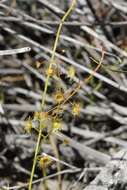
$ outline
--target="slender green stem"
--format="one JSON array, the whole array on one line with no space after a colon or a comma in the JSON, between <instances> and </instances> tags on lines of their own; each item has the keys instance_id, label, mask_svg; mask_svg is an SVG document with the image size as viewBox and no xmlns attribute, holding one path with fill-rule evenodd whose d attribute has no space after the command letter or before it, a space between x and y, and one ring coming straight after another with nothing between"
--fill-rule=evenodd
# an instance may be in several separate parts
<instances>
[{"instance_id":1,"label":"slender green stem","mask_svg":"<svg viewBox=\"0 0 127 190\"><path fill-rule=\"evenodd\" d=\"M43 181L44 187L45 190L49 190L48 185L46 180ZM46 177L46 170L45 165L42 169L43 173L43 177Z\"/></svg>"},{"instance_id":2,"label":"slender green stem","mask_svg":"<svg viewBox=\"0 0 127 190\"><path fill-rule=\"evenodd\" d=\"M62 28L63 25L66 19L74 8L75 4L76 4L76 0L73 0L71 5L70 7L65 14L62 19L59 26L56 34L56 38L54 44L52 54L50 61L49 68L50 70L52 67L53 62L54 64L55 59L55 55L58 42ZM37 157L39 150L41 140L42 130L42 125L40 124L39 132L38 134L37 143L36 145L34 157L32 169L30 179L28 190L32 190L32 186L33 178L35 170L37 159ZM41 106L42 110L44 109L46 94L48 88L49 78L50 80L50 76L48 73L46 80L44 89L44 93L43 93Z\"/></svg>"},{"instance_id":3,"label":"slender green stem","mask_svg":"<svg viewBox=\"0 0 127 190\"><path fill-rule=\"evenodd\" d=\"M38 137L36 147L34 157L32 169L30 178L29 187L29 188L27 189L32 190L32 183L35 170L35 169L37 158L38 153L40 145L41 137L42 136L40 131L39 130ZM41 126L40 129L41 130L42 130Z\"/></svg>"},{"instance_id":4,"label":"slender green stem","mask_svg":"<svg viewBox=\"0 0 127 190\"><path fill-rule=\"evenodd\" d=\"M52 55L50 61L49 69L51 69L53 64L55 61L55 55L58 42L62 28L63 25L66 19L74 8L75 4L76 4L76 0L73 0L71 5L70 7L61 20L61 21L58 28L56 35L56 37L53 48L52 53ZM45 103L45 98L48 86L48 82L50 77L50 75L47 75L46 81L45 83L45 87L42 99L42 109Z\"/></svg>"}]
</instances>

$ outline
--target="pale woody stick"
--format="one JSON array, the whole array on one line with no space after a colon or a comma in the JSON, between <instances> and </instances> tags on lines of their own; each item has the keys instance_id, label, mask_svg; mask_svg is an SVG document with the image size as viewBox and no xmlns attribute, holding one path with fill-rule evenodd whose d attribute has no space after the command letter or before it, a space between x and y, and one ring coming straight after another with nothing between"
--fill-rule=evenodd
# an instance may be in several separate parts
<instances>
[{"instance_id":1,"label":"pale woody stick","mask_svg":"<svg viewBox=\"0 0 127 190\"><path fill-rule=\"evenodd\" d=\"M0 56L6 55L10 55L22 53L28 52L32 49L29 47L25 47L23 48L16 49L8 50L0 50Z\"/></svg>"}]
</instances>

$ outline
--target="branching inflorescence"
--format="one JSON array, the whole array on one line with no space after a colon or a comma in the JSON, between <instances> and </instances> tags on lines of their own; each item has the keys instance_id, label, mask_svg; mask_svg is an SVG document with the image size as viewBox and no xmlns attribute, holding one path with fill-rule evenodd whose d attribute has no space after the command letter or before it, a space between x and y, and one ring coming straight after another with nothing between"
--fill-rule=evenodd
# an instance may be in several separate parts
<instances>
[{"instance_id":1,"label":"branching inflorescence","mask_svg":"<svg viewBox=\"0 0 127 190\"><path fill-rule=\"evenodd\" d=\"M76 4L76 0L72 0L71 6L70 7L64 15L60 23L56 34L56 38L54 44L51 58L49 62L49 66L47 70L46 71L46 79L45 84L44 91L42 95L41 107L41 111L35 112L33 116L33 118L29 118L26 122L26 124L25 128L26 132L31 133L32 129L36 130L38 134L33 163L29 185L28 190L32 190L33 177L35 172L35 168L38 161L39 163L40 168L41 167L43 171L43 175L45 176L45 167L52 163L51 158L42 156L39 155L39 151L40 147L42 141L49 138L51 134L60 130L61 130L62 126L62 122L60 116L59 118L60 113L64 111L63 108L66 103L76 94L84 83L86 83L92 78L94 74L101 66L104 56L105 51L102 51L102 54L101 59L97 66L93 71L93 73L87 78L83 80L85 81L79 81L74 88L69 91L69 90L66 92L59 86L53 96L54 100L55 106L48 111L44 111L46 96L50 78L54 78L54 75L59 81L60 77L59 73L56 68L56 64L55 55L61 31L65 21L68 17L74 8ZM73 102L71 104L73 117L79 115L81 108L81 104L78 102ZM75 69L71 66L68 71L68 75L72 80L74 76L75 78ZM47 186L45 182L44 186L46 190ZM60 170L60 168L58 165L58 169ZM46 135L44 134L46 131Z\"/></svg>"}]
</instances>

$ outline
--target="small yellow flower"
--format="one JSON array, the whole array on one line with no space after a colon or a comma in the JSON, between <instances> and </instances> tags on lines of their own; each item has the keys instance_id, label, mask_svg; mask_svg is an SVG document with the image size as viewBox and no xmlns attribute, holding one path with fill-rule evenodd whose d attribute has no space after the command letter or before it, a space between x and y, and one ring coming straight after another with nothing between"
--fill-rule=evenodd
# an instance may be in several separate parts
<instances>
[{"instance_id":1,"label":"small yellow flower","mask_svg":"<svg viewBox=\"0 0 127 190\"><path fill-rule=\"evenodd\" d=\"M81 111L81 104L79 103L74 103L72 107L72 114L75 116L79 115Z\"/></svg>"},{"instance_id":2,"label":"small yellow flower","mask_svg":"<svg viewBox=\"0 0 127 190\"><path fill-rule=\"evenodd\" d=\"M64 100L64 93L60 90L56 91L56 92L54 96L55 102L59 104Z\"/></svg>"},{"instance_id":3,"label":"small yellow flower","mask_svg":"<svg viewBox=\"0 0 127 190\"><path fill-rule=\"evenodd\" d=\"M36 111L34 114L34 119L36 120L40 120L41 118L41 112Z\"/></svg>"},{"instance_id":4,"label":"small yellow flower","mask_svg":"<svg viewBox=\"0 0 127 190\"><path fill-rule=\"evenodd\" d=\"M56 74L56 70L52 67L53 68L49 68L46 70L46 74L51 77L52 76Z\"/></svg>"},{"instance_id":5,"label":"small yellow flower","mask_svg":"<svg viewBox=\"0 0 127 190\"><path fill-rule=\"evenodd\" d=\"M26 122L26 124L24 128L25 132L30 133L31 133L32 127L32 120L30 120L30 117Z\"/></svg>"},{"instance_id":6,"label":"small yellow flower","mask_svg":"<svg viewBox=\"0 0 127 190\"><path fill-rule=\"evenodd\" d=\"M39 161L39 165L41 169L42 167L42 169L50 165L52 162L51 158L47 155L45 155L41 157Z\"/></svg>"},{"instance_id":7,"label":"small yellow flower","mask_svg":"<svg viewBox=\"0 0 127 190\"><path fill-rule=\"evenodd\" d=\"M62 125L60 120L59 119L55 119L52 123L52 131L55 132L56 132L62 129Z\"/></svg>"}]
</instances>

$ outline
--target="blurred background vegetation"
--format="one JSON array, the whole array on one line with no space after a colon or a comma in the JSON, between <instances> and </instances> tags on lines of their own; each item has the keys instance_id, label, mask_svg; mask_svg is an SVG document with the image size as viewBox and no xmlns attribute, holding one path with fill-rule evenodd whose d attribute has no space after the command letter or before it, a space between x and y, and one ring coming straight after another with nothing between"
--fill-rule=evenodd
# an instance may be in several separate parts
<instances>
[{"instance_id":1,"label":"blurred background vegetation","mask_svg":"<svg viewBox=\"0 0 127 190\"><path fill-rule=\"evenodd\" d=\"M97 72L87 84L82 84L80 89L76 95L66 104L65 111L61 111L60 116L62 123L61 137L56 135L55 142L60 158L65 163L61 163L62 189L83 189L93 180L104 165L118 152L127 146L127 124L127 79L126 75L127 63L127 38L126 34L127 28L127 2L123 0L122 1L102 0L77 0L77 5L69 17L64 24L57 49L56 60L56 70L59 69L60 81L55 81L51 79L46 98L45 111L51 109L54 105L54 95L58 87L62 89L63 93L68 92L74 88L79 81L82 81L89 76L95 68L100 60L102 49L106 52L104 58L101 68ZM44 87L46 76L46 70L48 67L58 26L62 17L70 6L71 0L7 0L0 0L0 51L20 48L28 46L32 50L26 53L0 56L0 185L1 189L27 189L27 183L30 177L37 132L33 131L31 135L24 132L24 124L28 117L40 109L42 94ZM58 172L56 162L53 162L46 170L49 189L53 188L56 189ZM34 178L35 182L34 189L43 189L41 181L43 178L42 171L38 164L36 169ZM48 154L55 157L49 140L42 143L41 152ZM81 105L79 114L74 117L72 107L75 102Z\"/></svg>"}]
</instances>

